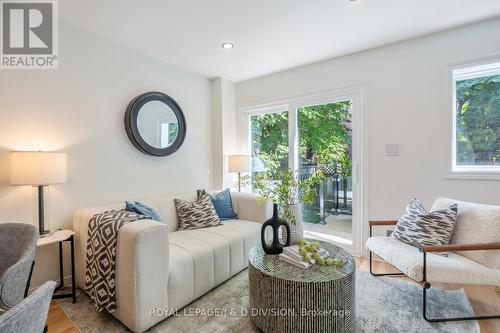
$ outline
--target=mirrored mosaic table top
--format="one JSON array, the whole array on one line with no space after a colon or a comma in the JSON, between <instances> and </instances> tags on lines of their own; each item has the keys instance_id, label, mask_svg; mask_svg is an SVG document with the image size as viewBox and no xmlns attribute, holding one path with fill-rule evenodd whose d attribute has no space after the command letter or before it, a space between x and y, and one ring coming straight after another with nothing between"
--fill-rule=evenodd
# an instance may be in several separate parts
<instances>
[{"instance_id":1,"label":"mirrored mosaic table top","mask_svg":"<svg viewBox=\"0 0 500 333\"><path fill-rule=\"evenodd\" d=\"M251 249L249 255L249 263L255 268L259 270L266 275L281 279L300 282L325 282L344 278L352 274L355 269L355 262L353 257L339 246L318 240L320 247L326 249L329 253L328 257L333 259L338 258L342 260L342 265L338 266L327 266L313 265L307 269L303 269L295 266L280 259L278 255L269 255L264 252L261 245L258 244ZM314 240L307 239L307 241L313 242Z\"/></svg>"}]
</instances>

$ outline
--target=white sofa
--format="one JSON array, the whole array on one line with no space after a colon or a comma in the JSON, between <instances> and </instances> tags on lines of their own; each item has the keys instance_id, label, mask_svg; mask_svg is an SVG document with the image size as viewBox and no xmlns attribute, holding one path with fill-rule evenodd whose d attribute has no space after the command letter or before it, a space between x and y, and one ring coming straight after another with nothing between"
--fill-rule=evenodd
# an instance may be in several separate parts
<instances>
[{"instance_id":1,"label":"white sofa","mask_svg":"<svg viewBox=\"0 0 500 333\"><path fill-rule=\"evenodd\" d=\"M260 241L261 223L272 216L272 205L268 202L258 206L256 195L247 193L232 193L232 204L240 219L224 221L224 225L202 229L178 231L178 223L173 200L176 198L193 201L196 195L178 195L142 200L137 200L155 209L161 215L161 222L142 220L127 224L119 230L117 250L116 275L116 288L117 308L113 315L134 332L142 332L166 318L171 310L180 309L247 267L249 250ZM75 212L73 226L75 231L76 279L78 287L84 289L85 265L88 222L97 213L112 209L124 209L124 203L111 205L82 209ZM151 314L154 308L161 308L161 311Z\"/></svg>"}]
</instances>

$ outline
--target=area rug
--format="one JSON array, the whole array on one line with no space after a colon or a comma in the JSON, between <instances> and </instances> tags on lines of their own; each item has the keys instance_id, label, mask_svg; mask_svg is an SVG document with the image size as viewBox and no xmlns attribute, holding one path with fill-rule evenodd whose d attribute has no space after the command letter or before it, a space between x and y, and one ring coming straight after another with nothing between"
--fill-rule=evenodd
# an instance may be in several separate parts
<instances>
[{"instance_id":1,"label":"area rug","mask_svg":"<svg viewBox=\"0 0 500 333\"><path fill-rule=\"evenodd\" d=\"M410 333L414 332L473 333L480 331L478 321L439 323L428 323L422 317L422 291L420 285L402 280L387 277L376 278L363 271L356 271L356 332L362 333L377 332L393 333L400 332ZM252 323L249 316L241 316L241 309L247 309L249 303L248 280L248 272L245 270L189 305L185 309L178 312L178 316L168 318L147 331L153 333L172 333L237 332L241 333L260 332ZM129 330L111 315L105 312L97 313L89 298L79 291L78 302L73 305L70 300L58 300L62 308L83 333L106 333L129 332ZM431 316L457 316L472 315L472 309L463 290L447 291L431 288L428 311ZM203 312L196 314L196 309L213 310L213 313Z\"/></svg>"}]
</instances>

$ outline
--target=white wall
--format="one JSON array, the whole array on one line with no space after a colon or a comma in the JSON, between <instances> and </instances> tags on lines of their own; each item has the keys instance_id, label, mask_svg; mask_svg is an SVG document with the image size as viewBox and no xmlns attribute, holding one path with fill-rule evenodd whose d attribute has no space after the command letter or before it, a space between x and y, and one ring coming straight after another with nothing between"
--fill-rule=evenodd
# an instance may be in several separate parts
<instances>
[{"instance_id":1,"label":"white wall","mask_svg":"<svg viewBox=\"0 0 500 333\"><path fill-rule=\"evenodd\" d=\"M72 213L78 208L147 197L190 191L210 186L211 150L211 89L209 80L172 67L164 63L62 23L60 27L60 57L58 70L0 71L0 223L11 222L23 222L37 224L36 196L30 187L10 187L7 157L7 152L13 150L45 150L66 152L68 156L68 183L51 187L47 207L51 229L72 227ZM187 135L183 146L171 156L162 158L146 156L131 145L124 129L124 116L127 105L137 95L150 90L161 91L173 97L184 111L187 123ZM34 279L34 285L48 278L57 279L57 247L39 249Z\"/></svg>"},{"instance_id":2,"label":"white wall","mask_svg":"<svg viewBox=\"0 0 500 333\"><path fill-rule=\"evenodd\" d=\"M415 196L421 199L428 209L437 196L446 196L458 199L500 205L500 181L444 179L445 128L444 117L444 68L447 63L500 53L500 18L472 25L355 54L282 72L237 84L237 101L239 106L263 104L342 86L363 85L367 160L368 192L368 219L396 218L402 213L408 200ZM399 143L401 152L399 157L385 157L384 144Z\"/></svg>"},{"instance_id":3,"label":"white wall","mask_svg":"<svg viewBox=\"0 0 500 333\"><path fill-rule=\"evenodd\" d=\"M242 154L237 148L236 111L236 85L232 82L221 78L212 79L212 101L213 123L213 183L214 188L221 189L235 186L234 174L228 173L227 155Z\"/></svg>"},{"instance_id":4,"label":"white wall","mask_svg":"<svg viewBox=\"0 0 500 333\"><path fill-rule=\"evenodd\" d=\"M223 90L221 77L212 80L211 84L212 92L212 126L213 130L212 145L212 171L213 169L212 178L214 188L222 188L223 180L223 143L222 120L223 96L222 90Z\"/></svg>"}]
</instances>

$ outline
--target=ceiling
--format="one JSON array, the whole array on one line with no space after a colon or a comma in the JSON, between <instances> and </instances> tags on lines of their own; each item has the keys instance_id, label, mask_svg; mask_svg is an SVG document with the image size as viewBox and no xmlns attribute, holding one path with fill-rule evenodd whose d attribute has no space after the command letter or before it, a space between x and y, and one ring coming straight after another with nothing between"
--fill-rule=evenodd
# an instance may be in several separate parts
<instances>
[{"instance_id":1,"label":"ceiling","mask_svg":"<svg viewBox=\"0 0 500 333\"><path fill-rule=\"evenodd\" d=\"M482 20L500 15L500 0L358 0L354 2L347 0L122 0L65 0L59 2L60 15L63 20L81 28L152 56L173 65L209 78L222 77L236 82L323 60ZM234 42L235 47L229 51L221 48L222 41Z\"/></svg>"}]
</instances>

